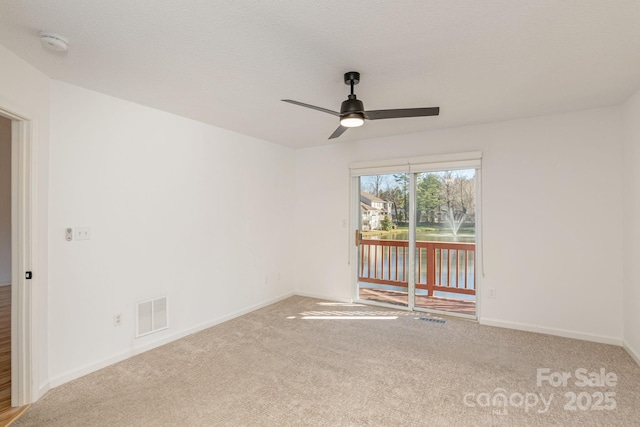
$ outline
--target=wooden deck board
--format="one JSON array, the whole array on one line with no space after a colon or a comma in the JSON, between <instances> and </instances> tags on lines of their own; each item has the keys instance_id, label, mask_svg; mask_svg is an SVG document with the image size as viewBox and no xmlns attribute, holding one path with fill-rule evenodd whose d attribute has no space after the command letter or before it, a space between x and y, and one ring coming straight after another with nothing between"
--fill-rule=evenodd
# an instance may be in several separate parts
<instances>
[{"instance_id":1,"label":"wooden deck board","mask_svg":"<svg viewBox=\"0 0 640 427\"><path fill-rule=\"evenodd\" d=\"M476 306L475 301L438 297L434 296L432 297L417 295L415 298L415 306L421 308L450 312L476 316ZM359 293L360 298L368 300L397 305L408 305L408 296L407 292L365 288L360 288Z\"/></svg>"}]
</instances>

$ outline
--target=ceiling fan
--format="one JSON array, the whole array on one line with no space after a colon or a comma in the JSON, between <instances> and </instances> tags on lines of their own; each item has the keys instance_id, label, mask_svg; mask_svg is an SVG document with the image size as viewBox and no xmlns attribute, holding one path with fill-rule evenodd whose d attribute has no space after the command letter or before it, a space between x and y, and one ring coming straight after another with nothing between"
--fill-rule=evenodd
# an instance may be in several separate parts
<instances>
[{"instance_id":1,"label":"ceiling fan","mask_svg":"<svg viewBox=\"0 0 640 427\"><path fill-rule=\"evenodd\" d=\"M351 71L344 74L344 81L346 85L350 85L351 90L347 100L343 101L339 112L288 99L283 99L282 101L327 113L336 116L340 117L340 125L331 135L328 139L339 138L349 127L358 127L363 125L365 119L370 120L374 120L409 117L434 116L439 115L439 107L418 108L394 109L365 111L362 100L358 100L354 92L354 86L358 84L360 80L360 72Z\"/></svg>"}]
</instances>

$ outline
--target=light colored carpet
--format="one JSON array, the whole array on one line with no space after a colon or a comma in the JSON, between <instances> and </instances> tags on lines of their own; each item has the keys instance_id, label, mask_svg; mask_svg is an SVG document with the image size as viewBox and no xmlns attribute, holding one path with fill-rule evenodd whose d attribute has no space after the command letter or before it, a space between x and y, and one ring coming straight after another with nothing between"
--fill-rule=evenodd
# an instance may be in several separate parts
<instances>
[{"instance_id":1,"label":"light colored carpet","mask_svg":"<svg viewBox=\"0 0 640 427\"><path fill-rule=\"evenodd\" d=\"M622 348L538 334L481 326L470 321L447 319L445 324L418 319L426 315L363 306L355 307L328 305L316 299L294 297L148 352L56 388L29 409L13 426L405 426L600 425L631 426L640 424L640 368ZM618 375L615 387L576 387L575 370L581 368L596 372L603 368ZM566 386L536 385L538 367L572 374ZM554 396L547 412L537 413L544 405L526 409L518 395L533 401L532 395ZM602 393L614 393L615 409L590 410ZM306 316L398 316L394 319L302 319ZM513 400L505 406L478 406L502 392ZM563 409L570 400L570 392L580 398L575 411Z\"/></svg>"}]
</instances>

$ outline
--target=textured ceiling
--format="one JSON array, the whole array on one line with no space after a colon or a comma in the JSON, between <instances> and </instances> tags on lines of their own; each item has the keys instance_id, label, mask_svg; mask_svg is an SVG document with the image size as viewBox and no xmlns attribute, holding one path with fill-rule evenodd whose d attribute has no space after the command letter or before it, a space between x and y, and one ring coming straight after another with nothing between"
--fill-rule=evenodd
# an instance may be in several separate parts
<instances>
[{"instance_id":1,"label":"textured ceiling","mask_svg":"<svg viewBox=\"0 0 640 427\"><path fill-rule=\"evenodd\" d=\"M3 0L0 4L0 43L53 78L291 147L304 147L442 128L569 111L621 103L640 87L640 0L486 0L423 0L419 1L357 0L343 1L245 0L223 1L199 0ZM283 97L337 110L349 91L341 79L344 71L361 71L361 82L355 91L368 109L441 106L441 116L367 122L364 127L351 130L338 140L326 141L338 124L334 116L280 102ZM70 39L69 51L62 54L43 49L37 36L40 30L54 31Z\"/></svg>"}]
</instances>

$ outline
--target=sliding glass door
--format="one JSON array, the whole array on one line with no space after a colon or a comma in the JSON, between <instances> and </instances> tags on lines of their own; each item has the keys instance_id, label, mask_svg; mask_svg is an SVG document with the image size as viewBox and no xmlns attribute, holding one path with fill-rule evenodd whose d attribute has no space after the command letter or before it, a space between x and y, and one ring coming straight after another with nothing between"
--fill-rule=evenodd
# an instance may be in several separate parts
<instances>
[{"instance_id":1,"label":"sliding glass door","mask_svg":"<svg viewBox=\"0 0 640 427\"><path fill-rule=\"evenodd\" d=\"M478 167L439 168L426 164L414 171L409 168L398 168L397 173L385 167L383 173L362 173L352 177L352 198L355 253L353 257L356 299L363 302L407 309L459 315L465 317L476 318L476 262L477 258L476 237Z\"/></svg>"},{"instance_id":2,"label":"sliding glass door","mask_svg":"<svg viewBox=\"0 0 640 427\"><path fill-rule=\"evenodd\" d=\"M476 316L476 283L475 279L476 229L476 171L473 169L426 172L415 174L416 185L415 234L415 279L414 308L421 309Z\"/></svg>"},{"instance_id":3,"label":"sliding glass door","mask_svg":"<svg viewBox=\"0 0 640 427\"><path fill-rule=\"evenodd\" d=\"M409 268L409 216L410 209L409 174L405 173L362 176L358 178L359 190L356 194L359 213L356 241L358 255L357 266L357 290L359 299L394 305L409 307L409 282L411 275Z\"/></svg>"}]
</instances>

